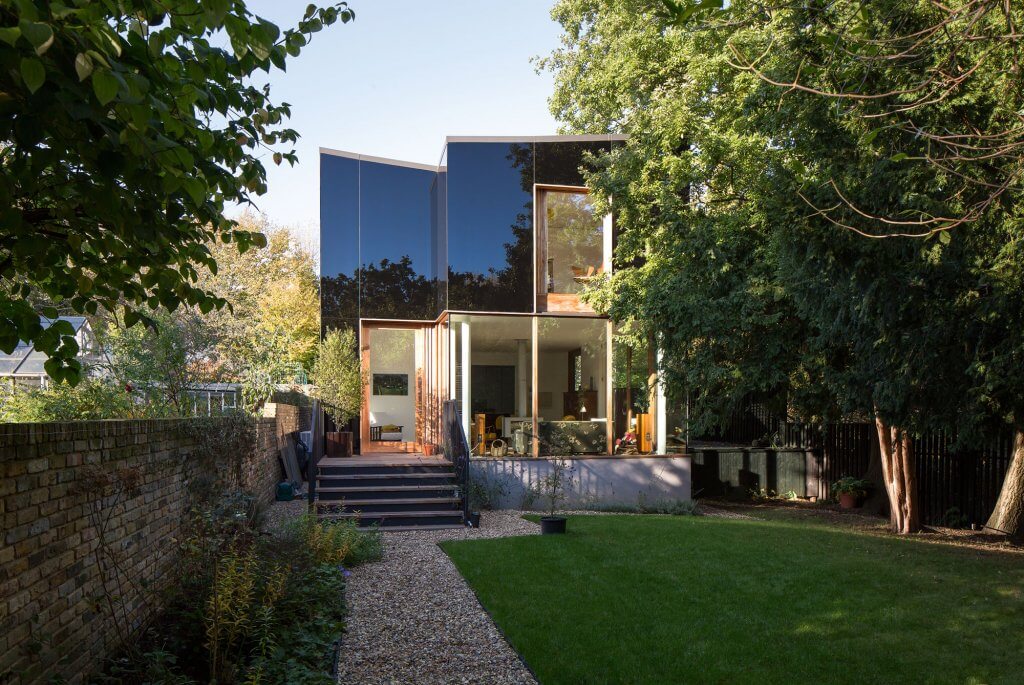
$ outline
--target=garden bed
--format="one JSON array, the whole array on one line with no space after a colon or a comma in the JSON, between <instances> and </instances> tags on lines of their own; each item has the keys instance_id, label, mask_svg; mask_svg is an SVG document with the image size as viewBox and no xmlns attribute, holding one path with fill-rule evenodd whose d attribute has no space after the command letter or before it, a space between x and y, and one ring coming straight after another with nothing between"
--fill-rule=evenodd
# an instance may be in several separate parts
<instances>
[{"instance_id":1,"label":"garden bed","mask_svg":"<svg viewBox=\"0 0 1024 685\"><path fill-rule=\"evenodd\" d=\"M354 523L321 522L304 513L303 502L277 503L268 526L262 528L251 498L232 494L211 507L193 510L183 538L171 542L179 547L180 562L174 570L172 583L157 594L164 611L120 656L109 661L103 674L90 679L94 683L189 685L193 683L290 683L331 685L335 680L336 648L344 628L345 608L344 589L350 566L380 557L380 534L357 529ZM110 598L109 606L116 612L116 598Z\"/></svg>"}]
</instances>

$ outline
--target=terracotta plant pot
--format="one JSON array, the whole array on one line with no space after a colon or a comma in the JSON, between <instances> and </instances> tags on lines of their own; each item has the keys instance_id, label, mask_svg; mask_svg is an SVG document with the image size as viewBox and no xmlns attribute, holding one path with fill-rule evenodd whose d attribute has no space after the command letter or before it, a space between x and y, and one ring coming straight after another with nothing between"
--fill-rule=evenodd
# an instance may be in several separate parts
<instances>
[{"instance_id":1,"label":"terracotta plant pot","mask_svg":"<svg viewBox=\"0 0 1024 685\"><path fill-rule=\"evenodd\" d=\"M431 443L424 443L422 446L422 451L425 456L433 456L436 452L436 446Z\"/></svg>"},{"instance_id":2,"label":"terracotta plant pot","mask_svg":"<svg viewBox=\"0 0 1024 685\"><path fill-rule=\"evenodd\" d=\"M858 498L855 494L849 493L839 493L839 504L842 509L853 509L858 507Z\"/></svg>"}]
</instances>

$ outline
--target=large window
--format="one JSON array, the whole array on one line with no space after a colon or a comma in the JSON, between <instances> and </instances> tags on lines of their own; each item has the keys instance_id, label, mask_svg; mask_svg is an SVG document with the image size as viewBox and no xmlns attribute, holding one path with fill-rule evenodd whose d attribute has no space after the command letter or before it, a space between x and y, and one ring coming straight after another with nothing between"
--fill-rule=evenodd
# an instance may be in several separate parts
<instances>
[{"instance_id":1,"label":"large window","mask_svg":"<svg viewBox=\"0 0 1024 685\"><path fill-rule=\"evenodd\" d=\"M532 322L530 317L513 316L454 315L450 319L451 378L449 382L452 398L458 401L466 433L475 455L491 454L493 447L508 454L530 454L532 444Z\"/></svg>"},{"instance_id":2,"label":"large window","mask_svg":"<svg viewBox=\"0 0 1024 685\"><path fill-rule=\"evenodd\" d=\"M538 435L541 455L603 453L607 450L608 409L607 374L607 334L608 324L607 320L575 317L538 317Z\"/></svg>"},{"instance_id":3,"label":"large window","mask_svg":"<svg viewBox=\"0 0 1024 685\"><path fill-rule=\"evenodd\" d=\"M541 206L543 210L545 249L545 293L572 294L580 292L584 286L603 273L605 261L604 252L604 219L595 213L590 197L585 191L542 190Z\"/></svg>"}]
</instances>

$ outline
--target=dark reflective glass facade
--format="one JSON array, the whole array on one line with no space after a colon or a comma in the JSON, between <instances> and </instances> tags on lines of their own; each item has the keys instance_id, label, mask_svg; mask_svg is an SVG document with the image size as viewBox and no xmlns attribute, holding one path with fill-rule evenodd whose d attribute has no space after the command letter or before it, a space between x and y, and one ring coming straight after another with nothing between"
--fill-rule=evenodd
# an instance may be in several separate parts
<instances>
[{"instance_id":1,"label":"dark reflective glass facade","mask_svg":"<svg viewBox=\"0 0 1024 685\"><path fill-rule=\"evenodd\" d=\"M321 299L321 324L324 329L347 327L356 328L358 323L359 215L359 161L350 158L321 153L320 162L321 196L320 213Z\"/></svg>"},{"instance_id":2,"label":"dark reflective glass facade","mask_svg":"<svg viewBox=\"0 0 1024 685\"><path fill-rule=\"evenodd\" d=\"M614 143L584 141L534 142L528 138L521 142L454 141L447 144L440 165L434 168L326 152L321 154L321 241L322 315L323 327L356 326L361 318L432 320L444 311L534 312L534 185L583 186L581 170L586 152L607 152Z\"/></svg>"},{"instance_id":3,"label":"dark reflective glass facade","mask_svg":"<svg viewBox=\"0 0 1024 685\"><path fill-rule=\"evenodd\" d=\"M595 154L610 152L610 142L584 142L566 141L564 142L539 142L535 144L535 182L539 184L575 186L585 186L584 179L580 169L585 163L585 157L588 152Z\"/></svg>"},{"instance_id":4,"label":"dark reflective glass facade","mask_svg":"<svg viewBox=\"0 0 1024 685\"><path fill-rule=\"evenodd\" d=\"M533 310L533 209L532 198L533 176L533 143L453 143L447 145L447 191L448 309L466 311L528 312Z\"/></svg>"},{"instance_id":5,"label":"dark reflective glass facade","mask_svg":"<svg viewBox=\"0 0 1024 685\"><path fill-rule=\"evenodd\" d=\"M360 165L359 190L360 254L361 267L360 314L361 318L408 319L431 319L435 317L436 304L431 226L431 191L436 179L436 171L361 160Z\"/></svg>"}]
</instances>

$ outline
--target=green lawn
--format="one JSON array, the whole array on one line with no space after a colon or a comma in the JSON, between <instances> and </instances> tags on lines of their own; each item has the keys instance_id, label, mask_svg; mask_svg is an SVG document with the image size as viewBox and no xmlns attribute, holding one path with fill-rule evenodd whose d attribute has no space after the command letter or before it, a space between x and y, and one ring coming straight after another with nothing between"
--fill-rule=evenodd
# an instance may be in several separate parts
<instances>
[{"instance_id":1,"label":"green lawn","mask_svg":"<svg viewBox=\"0 0 1024 685\"><path fill-rule=\"evenodd\" d=\"M658 516L574 516L569 520L569 535L446 542L443 546L511 642L546 685L569 683L1024 683L1024 557L865 534L833 527L789 522Z\"/></svg>"}]
</instances>

